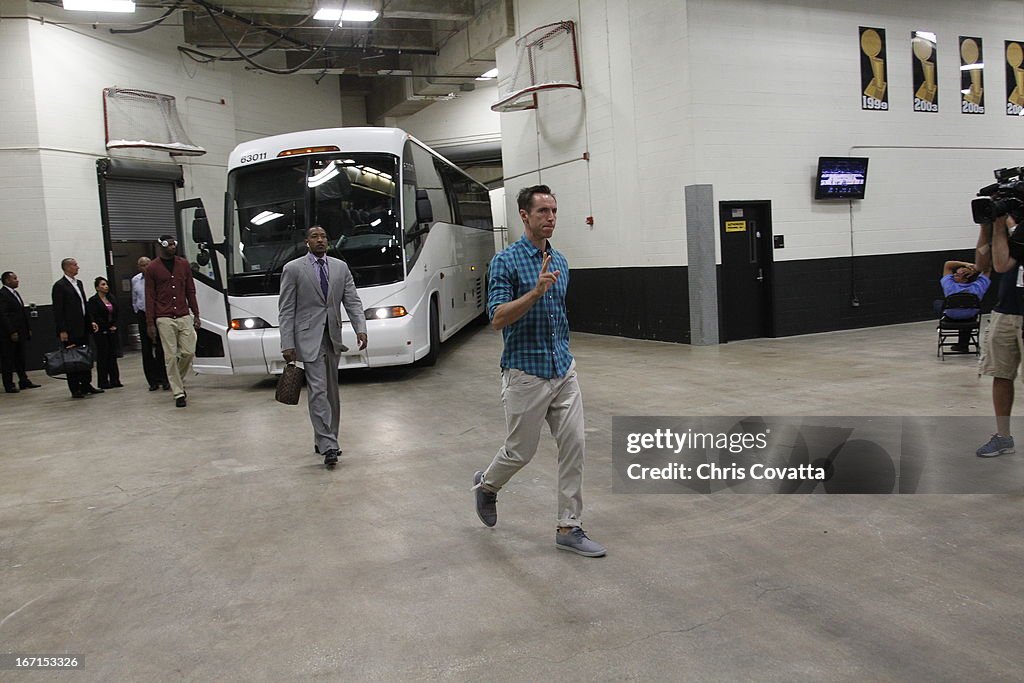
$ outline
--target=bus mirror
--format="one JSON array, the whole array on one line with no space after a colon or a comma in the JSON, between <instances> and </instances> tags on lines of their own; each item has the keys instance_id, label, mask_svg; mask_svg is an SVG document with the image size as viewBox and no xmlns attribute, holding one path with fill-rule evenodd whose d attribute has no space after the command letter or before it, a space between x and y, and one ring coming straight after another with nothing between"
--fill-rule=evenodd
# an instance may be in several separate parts
<instances>
[{"instance_id":1,"label":"bus mirror","mask_svg":"<svg viewBox=\"0 0 1024 683\"><path fill-rule=\"evenodd\" d=\"M417 223L433 223L433 217L431 203L426 190L422 189L416 189L416 209Z\"/></svg>"},{"instance_id":2,"label":"bus mirror","mask_svg":"<svg viewBox=\"0 0 1024 683\"><path fill-rule=\"evenodd\" d=\"M202 208L198 208L192 222L192 241L197 244L212 243L212 236L207 218L205 212Z\"/></svg>"}]
</instances>

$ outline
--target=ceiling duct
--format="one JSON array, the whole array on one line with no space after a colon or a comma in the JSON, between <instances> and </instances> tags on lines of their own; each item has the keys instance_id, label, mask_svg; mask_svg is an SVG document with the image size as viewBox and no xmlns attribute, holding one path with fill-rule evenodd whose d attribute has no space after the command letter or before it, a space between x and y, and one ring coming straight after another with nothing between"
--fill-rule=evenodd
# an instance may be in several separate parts
<instances>
[{"instance_id":1,"label":"ceiling duct","mask_svg":"<svg viewBox=\"0 0 1024 683\"><path fill-rule=\"evenodd\" d=\"M512 0L493 0L481 8L465 28L451 36L440 49L436 57L416 56L408 58L409 67L414 75L407 83L391 84L386 88L377 88L367 99L367 118L376 122L386 117L406 116L423 108L440 98L447 99L450 93L458 93L463 83L468 83L495 65L494 48L515 34Z\"/></svg>"}]
</instances>

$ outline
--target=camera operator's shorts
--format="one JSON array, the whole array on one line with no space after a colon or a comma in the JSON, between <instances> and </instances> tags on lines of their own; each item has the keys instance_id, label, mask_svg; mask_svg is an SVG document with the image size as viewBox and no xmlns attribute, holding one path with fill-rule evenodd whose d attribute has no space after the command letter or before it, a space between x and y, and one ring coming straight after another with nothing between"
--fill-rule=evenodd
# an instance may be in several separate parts
<instances>
[{"instance_id":1,"label":"camera operator's shorts","mask_svg":"<svg viewBox=\"0 0 1024 683\"><path fill-rule=\"evenodd\" d=\"M1022 340L1022 324L1024 316L1011 314L1006 314L993 311L988 326L985 331L981 357L979 361L979 374L1003 379L1014 380L1018 373L1018 368L1024 355L1024 340Z\"/></svg>"}]
</instances>

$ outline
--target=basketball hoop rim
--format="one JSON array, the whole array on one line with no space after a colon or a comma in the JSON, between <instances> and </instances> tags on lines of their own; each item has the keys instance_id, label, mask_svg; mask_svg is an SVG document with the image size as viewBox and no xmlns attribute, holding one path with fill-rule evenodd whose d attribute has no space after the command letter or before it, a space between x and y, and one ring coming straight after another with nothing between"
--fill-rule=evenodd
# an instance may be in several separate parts
<instances>
[{"instance_id":1,"label":"basketball hoop rim","mask_svg":"<svg viewBox=\"0 0 1024 683\"><path fill-rule=\"evenodd\" d=\"M519 90L501 99L490 107L492 111L501 113L504 106L516 101L527 95L533 95L533 103L529 106L523 107L517 110L525 110L537 108L536 93L545 90L560 89L564 88L581 90L582 86L578 83L564 81L562 82L551 82L527 87Z\"/></svg>"}]
</instances>

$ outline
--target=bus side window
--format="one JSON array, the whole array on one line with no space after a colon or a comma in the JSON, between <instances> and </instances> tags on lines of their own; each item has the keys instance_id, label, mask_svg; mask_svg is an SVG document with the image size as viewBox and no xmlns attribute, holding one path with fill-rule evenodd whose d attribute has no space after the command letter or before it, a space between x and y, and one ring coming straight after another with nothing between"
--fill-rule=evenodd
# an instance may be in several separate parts
<instances>
[{"instance_id":1,"label":"bus side window","mask_svg":"<svg viewBox=\"0 0 1024 683\"><path fill-rule=\"evenodd\" d=\"M434 158L434 165L436 170L443 181L444 195L445 202L450 206L451 217L451 222L457 224L465 224L458 210L455 191L456 175L451 168L439 160Z\"/></svg>"},{"instance_id":2,"label":"bus side window","mask_svg":"<svg viewBox=\"0 0 1024 683\"><path fill-rule=\"evenodd\" d=\"M418 145L412 144L412 157L414 161L417 178L416 184L419 189L426 190L431 202L434 220L438 222L449 223L453 222L454 214L443 182L435 164L435 157L426 150Z\"/></svg>"},{"instance_id":3,"label":"bus side window","mask_svg":"<svg viewBox=\"0 0 1024 683\"><path fill-rule=\"evenodd\" d=\"M416 188L414 184L402 183L402 189L403 233L405 237L405 256L408 273L412 268L419 255L425 235L410 237L419 227L416 218Z\"/></svg>"}]
</instances>

